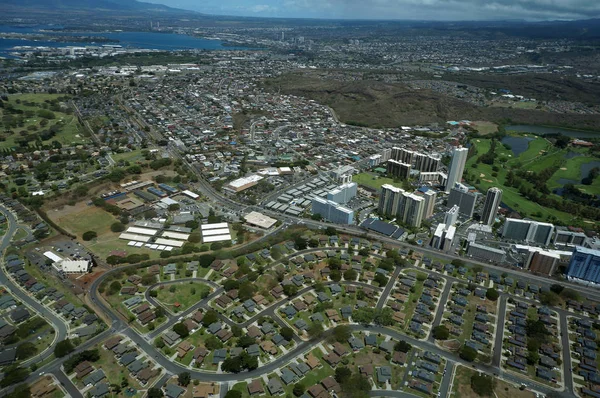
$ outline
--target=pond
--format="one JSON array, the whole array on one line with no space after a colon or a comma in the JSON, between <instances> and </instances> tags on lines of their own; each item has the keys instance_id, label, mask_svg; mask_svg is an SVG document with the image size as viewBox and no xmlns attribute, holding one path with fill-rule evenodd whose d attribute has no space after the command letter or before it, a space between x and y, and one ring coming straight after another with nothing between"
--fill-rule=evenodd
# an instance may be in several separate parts
<instances>
[{"instance_id":1,"label":"pond","mask_svg":"<svg viewBox=\"0 0 600 398\"><path fill-rule=\"evenodd\" d=\"M568 160L579 156L583 156L583 154L576 152L569 151L564 157L564 158Z\"/></svg>"},{"instance_id":2,"label":"pond","mask_svg":"<svg viewBox=\"0 0 600 398\"><path fill-rule=\"evenodd\" d=\"M581 165L581 179L587 177L589 173L592 169L597 167L600 168L600 161L592 161Z\"/></svg>"},{"instance_id":3,"label":"pond","mask_svg":"<svg viewBox=\"0 0 600 398\"><path fill-rule=\"evenodd\" d=\"M566 129L558 127L550 127L534 125L510 125L505 128L507 132L520 132L531 133L540 135L553 134L560 134L571 137L576 138L591 138L600 137L600 132L589 131L581 130L576 130Z\"/></svg>"},{"instance_id":4,"label":"pond","mask_svg":"<svg viewBox=\"0 0 600 398\"><path fill-rule=\"evenodd\" d=\"M510 146L514 156L517 157L528 149L529 142L535 139L534 138L528 137L511 136L507 136L502 139L502 144L506 144Z\"/></svg>"}]
</instances>

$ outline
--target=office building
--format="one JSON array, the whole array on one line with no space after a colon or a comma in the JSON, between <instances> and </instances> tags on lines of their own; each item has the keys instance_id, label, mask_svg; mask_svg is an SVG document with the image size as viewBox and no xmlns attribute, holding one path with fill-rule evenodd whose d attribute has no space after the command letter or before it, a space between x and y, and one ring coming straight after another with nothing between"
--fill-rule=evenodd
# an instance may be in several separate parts
<instances>
[{"instance_id":1,"label":"office building","mask_svg":"<svg viewBox=\"0 0 600 398\"><path fill-rule=\"evenodd\" d=\"M451 225L457 224L456 223L458 218L459 212L459 205L455 205L445 213L444 222L444 224Z\"/></svg>"},{"instance_id":2,"label":"office building","mask_svg":"<svg viewBox=\"0 0 600 398\"><path fill-rule=\"evenodd\" d=\"M473 192L469 190L469 188L462 184L458 183L451 189L449 197L448 196L447 206L451 208L456 205L459 207L459 213L470 219L473 215L474 211L478 198L481 195L477 192Z\"/></svg>"},{"instance_id":3,"label":"office building","mask_svg":"<svg viewBox=\"0 0 600 398\"><path fill-rule=\"evenodd\" d=\"M438 155L431 155L420 153L414 153L414 168L422 172L437 172L440 166L441 162L441 157Z\"/></svg>"},{"instance_id":4,"label":"office building","mask_svg":"<svg viewBox=\"0 0 600 398\"><path fill-rule=\"evenodd\" d=\"M356 170L354 167L350 166L343 166L331 171L330 174L333 179L340 183L348 183L352 181L352 175L355 174Z\"/></svg>"},{"instance_id":5,"label":"office building","mask_svg":"<svg viewBox=\"0 0 600 398\"><path fill-rule=\"evenodd\" d=\"M470 257L486 261L500 263L504 262L505 258L505 251L501 249L498 249L483 245L474 242L470 242L468 246L467 253Z\"/></svg>"},{"instance_id":6,"label":"office building","mask_svg":"<svg viewBox=\"0 0 600 398\"><path fill-rule=\"evenodd\" d=\"M524 242L535 243L546 246L550 243L554 230L553 224L538 222L530 220L523 220L507 218L504 225L502 236L506 239L510 239L519 242Z\"/></svg>"},{"instance_id":7,"label":"office building","mask_svg":"<svg viewBox=\"0 0 600 398\"><path fill-rule=\"evenodd\" d=\"M587 237L581 230L577 230L573 231L568 229L564 227L556 227L556 232L554 237L553 244L557 246L583 246L587 238Z\"/></svg>"},{"instance_id":8,"label":"office building","mask_svg":"<svg viewBox=\"0 0 600 398\"><path fill-rule=\"evenodd\" d=\"M554 274L560 261L560 255L556 253L540 249L536 250L535 249L531 251L530 250L528 258L526 262L526 269L528 269L534 273L550 276Z\"/></svg>"},{"instance_id":9,"label":"office building","mask_svg":"<svg viewBox=\"0 0 600 398\"><path fill-rule=\"evenodd\" d=\"M415 152L403 148L393 147L391 153L391 159L401 163L410 164L412 164L415 153Z\"/></svg>"},{"instance_id":10,"label":"office building","mask_svg":"<svg viewBox=\"0 0 600 398\"><path fill-rule=\"evenodd\" d=\"M404 163L391 159L387 163L387 173L388 175L402 179L408 179L411 171L411 167L410 163Z\"/></svg>"},{"instance_id":11,"label":"office building","mask_svg":"<svg viewBox=\"0 0 600 398\"><path fill-rule=\"evenodd\" d=\"M431 217L434 213L435 207L435 203L437 198L437 194L436 191L430 189L423 194L424 200L425 198L425 203L424 218L427 219Z\"/></svg>"},{"instance_id":12,"label":"office building","mask_svg":"<svg viewBox=\"0 0 600 398\"><path fill-rule=\"evenodd\" d=\"M468 150L467 148L456 148L453 150L451 163L449 168L445 192L449 193L452 188L454 187L457 182L461 182L465 166L467 160Z\"/></svg>"},{"instance_id":13,"label":"office building","mask_svg":"<svg viewBox=\"0 0 600 398\"><path fill-rule=\"evenodd\" d=\"M327 193L327 200L335 202L339 204L345 204L349 202L352 198L356 197L357 193L357 185L355 182L351 182L342 185L339 187Z\"/></svg>"},{"instance_id":14,"label":"office building","mask_svg":"<svg viewBox=\"0 0 600 398\"><path fill-rule=\"evenodd\" d=\"M496 187L492 187L487 191L482 214L481 217L481 222L486 225L493 225L495 221L496 215L501 202L502 196L502 190Z\"/></svg>"},{"instance_id":15,"label":"office building","mask_svg":"<svg viewBox=\"0 0 600 398\"><path fill-rule=\"evenodd\" d=\"M421 196L413 193L409 193L401 189L385 183L381 188L381 193L378 208L379 212L383 215L397 218L398 220L411 226L420 227L425 210L425 199Z\"/></svg>"},{"instance_id":16,"label":"office building","mask_svg":"<svg viewBox=\"0 0 600 398\"><path fill-rule=\"evenodd\" d=\"M331 222L339 224L352 224L354 213L353 211L335 202L318 197L312 199L312 210L313 214L320 214L325 219Z\"/></svg>"},{"instance_id":17,"label":"office building","mask_svg":"<svg viewBox=\"0 0 600 398\"><path fill-rule=\"evenodd\" d=\"M223 187L223 189L234 193L240 192L247 189L257 185L259 181L263 179L263 177L256 175L251 175L247 177L243 177L232 181L228 184Z\"/></svg>"},{"instance_id":18,"label":"office building","mask_svg":"<svg viewBox=\"0 0 600 398\"><path fill-rule=\"evenodd\" d=\"M600 250L589 249L577 246L574 250L566 272L567 278L571 280L593 284L600 284Z\"/></svg>"}]
</instances>

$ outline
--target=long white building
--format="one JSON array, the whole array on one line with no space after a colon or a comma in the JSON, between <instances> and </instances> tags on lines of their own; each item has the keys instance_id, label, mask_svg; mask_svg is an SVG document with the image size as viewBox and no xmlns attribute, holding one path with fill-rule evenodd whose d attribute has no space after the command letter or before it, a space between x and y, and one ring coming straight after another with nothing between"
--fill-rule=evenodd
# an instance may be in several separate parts
<instances>
[{"instance_id":1,"label":"long white building","mask_svg":"<svg viewBox=\"0 0 600 398\"><path fill-rule=\"evenodd\" d=\"M467 159L468 152L468 148L464 148L456 148L453 150L451 163L449 168L447 180L445 190L448 194L453 187L454 187L456 182L461 182L462 177Z\"/></svg>"}]
</instances>

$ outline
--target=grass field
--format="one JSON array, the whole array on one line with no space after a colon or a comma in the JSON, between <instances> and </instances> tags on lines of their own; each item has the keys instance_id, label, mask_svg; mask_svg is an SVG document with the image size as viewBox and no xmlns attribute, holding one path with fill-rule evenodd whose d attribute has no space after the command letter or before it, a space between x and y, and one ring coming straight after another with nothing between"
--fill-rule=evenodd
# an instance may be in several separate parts
<instances>
[{"instance_id":1,"label":"grass field","mask_svg":"<svg viewBox=\"0 0 600 398\"><path fill-rule=\"evenodd\" d=\"M495 123L487 121L475 121L471 123L473 126L480 134L485 135L496 133L498 131L498 127Z\"/></svg>"},{"instance_id":2,"label":"grass field","mask_svg":"<svg viewBox=\"0 0 600 398\"><path fill-rule=\"evenodd\" d=\"M111 155L112 159L117 163L122 160L123 161L127 161L131 163L135 163L139 160L144 161L145 159L143 155L142 156L142 151L143 150L139 149L138 150L134 150L129 152L117 153Z\"/></svg>"},{"instance_id":3,"label":"grass field","mask_svg":"<svg viewBox=\"0 0 600 398\"><path fill-rule=\"evenodd\" d=\"M453 388L452 392L454 397L461 398L476 398L480 397L471 387L471 378L476 372L464 366L458 366L456 370L455 378L453 382ZM530 391L525 390L521 391L518 387L499 379L496 379L496 384L494 390L494 397L499 398L534 398L535 394Z\"/></svg>"},{"instance_id":4,"label":"grass field","mask_svg":"<svg viewBox=\"0 0 600 398\"><path fill-rule=\"evenodd\" d=\"M399 184L394 184L394 180L390 178L382 177L378 176L377 174L365 172L366 173L361 173L353 176L353 182L356 182L357 184L369 187L373 189L379 190L383 184L390 184L394 185L399 186Z\"/></svg>"},{"instance_id":5,"label":"grass field","mask_svg":"<svg viewBox=\"0 0 600 398\"><path fill-rule=\"evenodd\" d=\"M84 135L82 129L74 115L64 112L64 109L55 107L46 101L55 101L65 96L61 94L18 94L9 96L8 104L18 111L22 111L22 114L10 114L5 110L0 110L0 114L2 118L0 125L2 131L1 135L0 148L10 148L18 146L17 140L23 136L29 137L28 141L33 142L39 138L39 133L56 125L61 128L56 135L48 139L42 141L43 144L51 144L54 140L63 145L70 145L78 143L85 143L89 141ZM40 116L39 111L48 109L54 114L54 118L44 118ZM44 119L48 122L45 126L42 124ZM12 134L5 133L8 130L12 131Z\"/></svg>"},{"instance_id":6,"label":"grass field","mask_svg":"<svg viewBox=\"0 0 600 398\"><path fill-rule=\"evenodd\" d=\"M210 287L200 282L183 282L179 284L173 284L166 286L161 286L161 288L157 289L158 294L157 299L161 303L172 310L175 308L175 304L178 303L180 307L177 307L179 311L184 311L205 297L210 290ZM171 290L175 288L173 292Z\"/></svg>"},{"instance_id":7,"label":"grass field","mask_svg":"<svg viewBox=\"0 0 600 398\"><path fill-rule=\"evenodd\" d=\"M146 248L135 248L127 245L128 241L119 239L120 233L114 233L110 230L110 226L117 221L111 214L100 208L95 206L87 206L84 204L79 204L74 207L67 207L57 215L53 211L48 211L47 215L64 228L78 237L82 244L104 259L113 251L124 251L128 254L149 254L151 259L159 258L160 252L155 250L150 250ZM86 242L81 239L83 233L90 230L97 232L97 238Z\"/></svg>"},{"instance_id":8,"label":"grass field","mask_svg":"<svg viewBox=\"0 0 600 398\"><path fill-rule=\"evenodd\" d=\"M494 172L493 166L481 163L477 164L476 168L471 167L476 163L478 157L488 151L492 141L488 139L475 139L472 143L477 147L477 155L471 157L467 162L465 169L465 177L468 182L475 185L480 191L484 193L491 187L500 187L503 191L502 202L517 211L525 213L529 217L546 220L551 216L553 216L566 223L572 221L572 215L552 209L543 207L536 203L528 200L522 197L516 188L508 187L504 185L505 178L508 171L506 166L497 161L498 171ZM507 160L506 164L516 166L522 163L525 158L529 165L523 166L530 170L530 165L537 165L541 162L546 162L544 157L550 155L539 155L542 160L536 158L536 154L538 154L547 147L546 140L539 138L529 142L529 148L517 158L511 157L512 153L501 145L497 145L497 160L505 157ZM541 213L541 217L536 217L532 215L537 213Z\"/></svg>"}]
</instances>

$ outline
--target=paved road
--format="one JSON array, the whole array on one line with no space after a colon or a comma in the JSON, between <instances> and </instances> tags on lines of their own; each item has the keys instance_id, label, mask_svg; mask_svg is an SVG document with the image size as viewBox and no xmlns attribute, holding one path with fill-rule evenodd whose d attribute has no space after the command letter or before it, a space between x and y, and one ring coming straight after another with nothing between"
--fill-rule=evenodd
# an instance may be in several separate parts
<instances>
[{"instance_id":1,"label":"paved road","mask_svg":"<svg viewBox=\"0 0 600 398\"><path fill-rule=\"evenodd\" d=\"M497 316L495 340L492 359L492 365L499 367L501 366L502 352L503 339L505 323L506 314L506 310L507 296L503 295L500 298L500 303Z\"/></svg>"},{"instance_id":2,"label":"paved road","mask_svg":"<svg viewBox=\"0 0 600 398\"><path fill-rule=\"evenodd\" d=\"M15 283L11 280L5 272L4 267L0 267L0 284L7 287L11 292L11 294L32 309L43 318L51 324L55 331L55 338L52 344L39 354L21 364L28 366L34 363L40 362L52 355L56 343L65 339L68 335L68 328L62 319L57 316L24 291ZM6 217L8 224L8 228L0 244L0 253L4 253L5 249L9 247L11 239L18 228L18 224L16 218L9 210L0 205L0 212Z\"/></svg>"},{"instance_id":3,"label":"paved road","mask_svg":"<svg viewBox=\"0 0 600 398\"><path fill-rule=\"evenodd\" d=\"M445 286L440 298L436 311L436 314L432 324L432 328L437 326L441 324L441 322L451 290L453 284L450 280L446 280ZM428 339L432 342L435 340L431 332Z\"/></svg>"},{"instance_id":4,"label":"paved road","mask_svg":"<svg viewBox=\"0 0 600 398\"><path fill-rule=\"evenodd\" d=\"M571 352L569 341L568 330L568 322L567 318L568 314L564 311L560 311L559 314L559 330L561 334L561 339L563 358L563 368L564 370L563 375L565 388L569 391L575 391L573 379L572 369Z\"/></svg>"},{"instance_id":5,"label":"paved road","mask_svg":"<svg viewBox=\"0 0 600 398\"><path fill-rule=\"evenodd\" d=\"M377 303L376 308L379 310L381 310L385 304L385 303L395 284L402 269L401 267L396 267L387 284Z\"/></svg>"},{"instance_id":6,"label":"paved road","mask_svg":"<svg viewBox=\"0 0 600 398\"><path fill-rule=\"evenodd\" d=\"M450 386L455 365L453 361L448 360L445 367L443 377L440 386L439 391L441 392L440 396L446 398L451 395Z\"/></svg>"}]
</instances>

